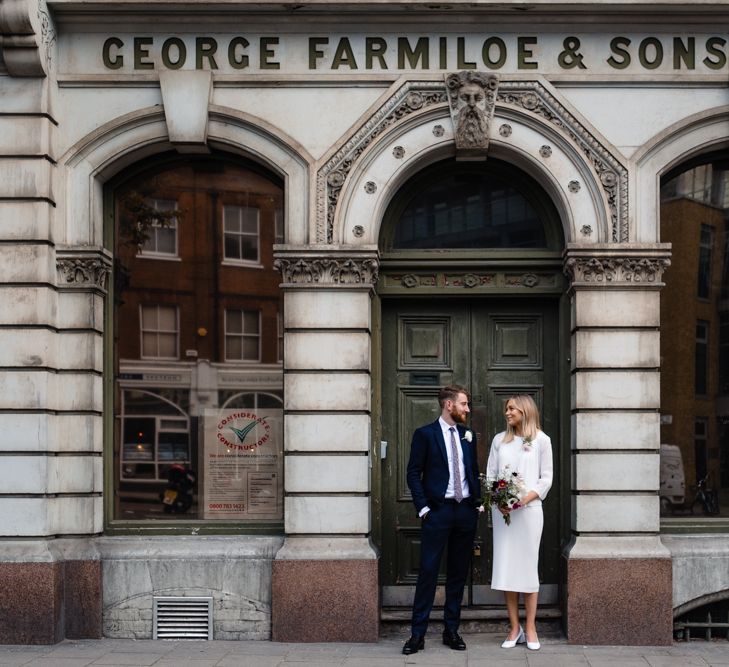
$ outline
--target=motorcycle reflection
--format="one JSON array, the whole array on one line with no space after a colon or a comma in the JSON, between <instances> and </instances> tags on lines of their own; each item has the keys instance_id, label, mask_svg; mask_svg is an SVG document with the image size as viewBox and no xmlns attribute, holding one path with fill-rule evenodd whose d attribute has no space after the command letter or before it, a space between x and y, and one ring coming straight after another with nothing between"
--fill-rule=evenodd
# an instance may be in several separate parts
<instances>
[{"instance_id":1,"label":"motorcycle reflection","mask_svg":"<svg viewBox=\"0 0 729 667\"><path fill-rule=\"evenodd\" d=\"M194 486L196 482L196 475L193 471L180 464L172 464L168 471L168 482L164 491L160 494L160 498L163 504L165 513L181 514L186 512L192 506L194 494Z\"/></svg>"}]
</instances>

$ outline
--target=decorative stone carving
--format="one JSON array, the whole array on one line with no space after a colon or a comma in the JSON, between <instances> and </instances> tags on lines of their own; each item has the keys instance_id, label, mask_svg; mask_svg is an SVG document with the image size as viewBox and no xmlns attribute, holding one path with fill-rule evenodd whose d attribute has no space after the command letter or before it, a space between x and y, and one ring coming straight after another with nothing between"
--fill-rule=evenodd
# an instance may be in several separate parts
<instances>
[{"instance_id":1,"label":"decorative stone carving","mask_svg":"<svg viewBox=\"0 0 729 667\"><path fill-rule=\"evenodd\" d=\"M353 165L372 142L376 138L397 122L413 113L447 101L446 93L442 82L407 82L369 119L319 171L317 179L317 201L316 238L317 242L333 243L333 220L342 186Z\"/></svg>"},{"instance_id":2,"label":"decorative stone carving","mask_svg":"<svg viewBox=\"0 0 729 667\"><path fill-rule=\"evenodd\" d=\"M611 215L611 241L616 242L627 242L629 237L628 198L628 169L614 156L547 90L537 82L525 81L501 81L497 96L497 103L524 109L542 117L577 144L598 175L605 191Z\"/></svg>"},{"instance_id":3,"label":"decorative stone carving","mask_svg":"<svg viewBox=\"0 0 729 667\"><path fill-rule=\"evenodd\" d=\"M76 248L58 249L56 263L57 267L59 288L86 289L93 289L105 292L107 287L107 279L111 272L112 260L110 253L103 249Z\"/></svg>"},{"instance_id":4,"label":"decorative stone carving","mask_svg":"<svg viewBox=\"0 0 729 667\"><path fill-rule=\"evenodd\" d=\"M377 189L377 185L372 181L367 181L369 182L366 182L364 187L365 191L369 194L373 194L375 193Z\"/></svg>"},{"instance_id":5,"label":"decorative stone carving","mask_svg":"<svg viewBox=\"0 0 729 667\"><path fill-rule=\"evenodd\" d=\"M374 285L378 279L379 261L373 257L319 257L280 257L275 260L274 267L282 273L283 283L293 285L338 285L342 286L357 285Z\"/></svg>"},{"instance_id":6,"label":"decorative stone carving","mask_svg":"<svg viewBox=\"0 0 729 667\"><path fill-rule=\"evenodd\" d=\"M581 188L579 181L575 180L573 180L568 183L568 188L570 192L575 193L579 192Z\"/></svg>"},{"instance_id":7,"label":"decorative stone carving","mask_svg":"<svg viewBox=\"0 0 729 667\"><path fill-rule=\"evenodd\" d=\"M364 231L365 233L364 227L360 225L357 225L353 227L353 235L358 238L360 238L364 236Z\"/></svg>"},{"instance_id":8,"label":"decorative stone carving","mask_svg":"<svg viewBox=\"0 0 729 667\"><path fill-rule=\"evenodd\" d=\"M564 271L573 283L581 283L593 285L621 284L644 285L652 285L661 286L662 272L670 266L670 259L666 256L643 257L633 256L613 256L592 256L568 257L564 265Z\"/></svg>"},{"instance_id":9,"label":"decorative stone carving","mask_svg":"<svg viewBox=\"0 0 729 667\"><path fill-rule=\"evenodd\" d=\"M592 227L589 225L583 225L580 230L582 234L588 236L592 234Z\"/></svg>"},{"instance_id":10,"label":"decorative stone carving","mask_svg":"<svg viewBox=\"0 0 729 667\"><path fill-rule=\"evenodd\" d=\"M507 124L502 124L499 128L499 133L502 137L507 138L512 134L513 130L511 125Z\"/></svg>"},{"instance_id":11,"label":"decorative stone carving","mask_svg":"<svg viewBox=\"0 0 729 667\"><path fill-rule=\"evenodd\" d=\"M44 0L3 0L0 15L0 46L2 50L2 59L10 76L43 77L47 75L56 38L55 30Z\"/></svg>"},{"instance_id":12,"label":"decorative stone carving","mask_svg":"<svg viewBox=\"0 0 729 667\"><path fill-rule=\"evenodd\" d=\"M629 237L628 198L628 169L604 146L545 88L537 81L507 81L501 80L495 92L495 106L529 112L551 125L553 129L577 145L595 172L605 194L611 231L609 240L614 243L627 242ZM333 243L335 214L343 184L355 163L376 138L412 113L428 111L431 107L447 104L448 99L443 82L411 81L405 83L349 139L320 169L317 176L316 223L316 243ZM433 135L440 138L445 133L442 125L437 124L433 126ZM549 157L545 153L542 146L541 157Z\"/></svg>"},{"instance_id":13,"label":"decorative stone carving","mask_svg":"<svg viewBox=\"0 0 729 667\"><path fill-rule=\"evenodd\" d=\"M499 76L471 70L467 70L456 73L446 74L445 79L450 105L450 110L455 132L455 141L457 154L464 153L469 156L478 156L485 160L489 142L489 128L493 115Z\"/></svg>"},{"instance_id":14,"label":"decorative stone carving","mask_svg":"<svg viewBox=\"0 0 729 667\"><path fill-rule=\"evenodd\" d=\"M552 150L551 146L547 145L542 145L539 152L542 158L549 158L552 154Z\"/></svg>"},{"instance_id":15,"label":"decorative stone carving","mask_svg":"<svg viewBox=\"0 0 729 667\"><path fill-rule=\"evenodd\" d=\"M393 149L393 156L397 159L402 159L405 155L405 149L401 146L395 146Z\"/></svg>"}]
</instances>

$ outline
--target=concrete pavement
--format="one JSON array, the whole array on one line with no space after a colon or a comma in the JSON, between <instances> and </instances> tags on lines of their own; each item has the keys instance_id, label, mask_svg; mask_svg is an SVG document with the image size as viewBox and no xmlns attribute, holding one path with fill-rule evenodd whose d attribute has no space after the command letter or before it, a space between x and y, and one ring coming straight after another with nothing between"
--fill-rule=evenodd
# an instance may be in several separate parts
<instances>
[{"instance_id":1,"label":"concrete pavement","mask_svg":"<svg viewBox=\"0 0 729 667\"><path fill-rule=\"evenodd\" d=\"M0 667L80 667L94 666L133 667L273 667L299 664L303 667L402 667L406 665L426 665L430 667L692 667L729 667L729 641L677 643L668 647L619 647L611 646L589 647L568 645L563 638L543 638L542 650L534 652L522 647L506 650L500 648L501 635L485 634L463 635L468 645L466 653L453 651L441 645L439 634L428 634L425 651L411 656L403 656L400 651L406 637L385 637L375 644L289 644L260 641L168 641L107 639L67 641L51 646L0 646Z\"/></svg>"}]
</instances>

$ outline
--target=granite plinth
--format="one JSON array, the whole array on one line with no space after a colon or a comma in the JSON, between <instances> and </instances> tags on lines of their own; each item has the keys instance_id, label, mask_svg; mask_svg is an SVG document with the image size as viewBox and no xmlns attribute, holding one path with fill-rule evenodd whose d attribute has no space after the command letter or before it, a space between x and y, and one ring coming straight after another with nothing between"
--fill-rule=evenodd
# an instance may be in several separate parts
<instances>
[{"instance_id":1,"label":"granite plinth","mask_svg":"<svg viewBox=\"0 0 729 667\"><path fill-rule=\"evenodd\" d=\"M62 640L64 630L62 609L63 587L63 577L62 564L51 562L34 563L13 562L0 564L0 579L3 589L0 598L0 644L52 644Z\"/></svg>"},{"instance_id":2,"label":"granite plinth","mask_svg":"<svg viewBox=\"0 0 729 667\"><path fill-rule=\"evenodd\" d=\"M379 624L379 589L377 559L367 560L274 560L272 575L272 640L280 642L374 642L378 640Z\"/></svg>"},{"instance_id":3,"label":"granite plinth","mask_svg":"<svg viewBox=\"0 0 729 667\"><path fill-rule=\"evenodd\" d=\"M69 639L98 639L102 637L102 581L101 562L97 560L91 561L67 561L64 565L64 599L65 637Z\"/></svg>"},{"instance_id":4,"label":"granite plinth","mask_svg":"<svg viewBox=\"0 0 729 667\"><path fill-rule=\"evenodd\" d=\"M670 645L672 641L672 565L670 559L630 559L568 559L567 564L567 601L566 610L568 642L572 644L593 645L622 645L645 646Z\"/></svg>"}]
</instances>

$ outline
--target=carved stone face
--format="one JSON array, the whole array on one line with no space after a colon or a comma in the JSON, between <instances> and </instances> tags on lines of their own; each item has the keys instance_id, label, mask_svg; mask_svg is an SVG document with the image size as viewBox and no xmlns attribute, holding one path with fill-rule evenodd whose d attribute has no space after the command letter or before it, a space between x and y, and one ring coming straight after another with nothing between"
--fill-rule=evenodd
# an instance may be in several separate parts
<instances>
[{"instance_id":1,"label":"carved stone face","mask_svg":"<svg viewBox=\"0 0 729 667\"><path fill-rule=\"evenodd\" d=\"M484 91L479 85L472 83L467 83L459 89L459 97L461 101L466 103L471 109L484 102Z\"/></svg>"}]
</instances>

